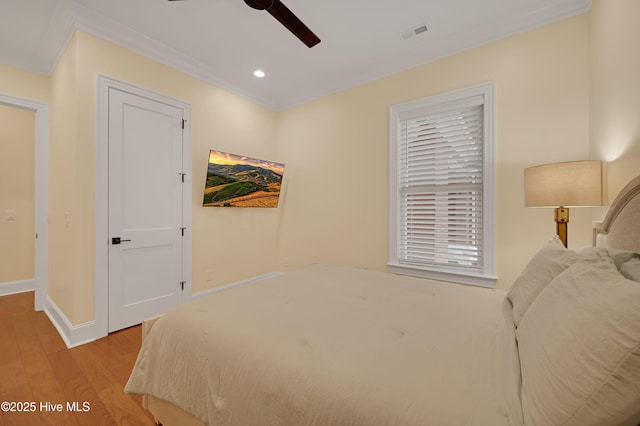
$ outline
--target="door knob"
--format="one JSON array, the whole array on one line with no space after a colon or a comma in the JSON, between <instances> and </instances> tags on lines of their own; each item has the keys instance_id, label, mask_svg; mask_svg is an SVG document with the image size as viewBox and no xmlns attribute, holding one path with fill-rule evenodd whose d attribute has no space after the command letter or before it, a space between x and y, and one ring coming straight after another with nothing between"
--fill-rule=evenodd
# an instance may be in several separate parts
<instances>
[{"instance_id":1,"label":"door knob","mask_svg":"<svg viewBox=\"0 0 640 426\"><path fill-rule=\"evenodd\" d=\"M112 244L120 244L122 242L128 242L132 240L128 239L122 239L119 237L113 237L112 240Z\"/></svg>"}]
</instances>

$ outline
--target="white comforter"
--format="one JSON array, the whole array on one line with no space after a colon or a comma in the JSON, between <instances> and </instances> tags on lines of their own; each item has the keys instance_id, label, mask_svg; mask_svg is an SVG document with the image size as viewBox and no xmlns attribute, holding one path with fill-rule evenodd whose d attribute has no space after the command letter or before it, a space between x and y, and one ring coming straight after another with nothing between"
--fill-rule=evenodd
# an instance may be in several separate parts
<instances>
[{"instance_id":1,"label":"white comforter","mask_svg":"<svg viewBox=\"0 0 640 426\"><path fill-rule=\"evenodd\" d=\"M309 267L200 298L179 306L156 322L144 343L126 389L127 392L148 394L169 401L210 425L521 425L520 371L510 304L505 292L418 279L352 268L314 265Z\"/></svg>"}]
</instances>

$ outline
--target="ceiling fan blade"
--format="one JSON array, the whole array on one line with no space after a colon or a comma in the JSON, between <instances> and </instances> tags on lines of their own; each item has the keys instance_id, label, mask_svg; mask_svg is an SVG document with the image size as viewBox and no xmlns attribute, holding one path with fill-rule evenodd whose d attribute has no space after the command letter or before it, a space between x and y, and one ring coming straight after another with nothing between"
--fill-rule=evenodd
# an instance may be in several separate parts
<instances>
[{"instance_id":1,"label":"ceiling fan blade","mask_svg":"<svg viewBox=\"0 0 640 426\"><path fill-rule=\"evenodd\" d=\"M310 48L321 42L321 40L289 9L279 0L244 0L246 4L255 9L260 10L265 10L268 12L306 45ZM183 1L181 0L167 0L170 1Z\"/></svg>"},{"instance_id":2,"label":"ceiling fan blade","mask_svg":"<svg viewBox=\"0 0 640 426\"><path fill-rule=\"evenodd\" d=\"M296 36L306 45L310 48L318 44L321 40L292 12L279 0L273 0L273 4L269 7L265 9L283 25Z\"/></svg>"}]
</instances>

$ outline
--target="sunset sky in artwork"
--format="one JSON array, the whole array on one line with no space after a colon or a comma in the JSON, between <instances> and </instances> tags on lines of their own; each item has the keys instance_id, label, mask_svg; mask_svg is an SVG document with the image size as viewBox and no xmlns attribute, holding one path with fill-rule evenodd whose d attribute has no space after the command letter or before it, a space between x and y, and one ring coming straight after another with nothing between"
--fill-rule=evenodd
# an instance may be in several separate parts
<instances>
[{"instance_id":1,"label":"sunset sky in artwork","mask_svg":"<svg viewBox=\"0 0 640 426\"><path fill-rule=\"evenodd\" d=\"M271 170L276 173L282 175L284 171L284 164L257 159L249 157L232 154L213 150L210 151L209 163L224 165L245 164L256 166Z\"/></svg>"}]
</instances>

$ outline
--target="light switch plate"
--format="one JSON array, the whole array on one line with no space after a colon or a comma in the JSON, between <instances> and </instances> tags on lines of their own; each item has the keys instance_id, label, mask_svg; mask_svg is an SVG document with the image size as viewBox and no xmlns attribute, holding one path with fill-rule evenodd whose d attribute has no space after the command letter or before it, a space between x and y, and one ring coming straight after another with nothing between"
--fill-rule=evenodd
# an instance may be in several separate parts
<instances>
[{"instance_id":1,"label":"light switch plate","mask_svg":"<svg viewBox=\"0 0 640 426\"><path fill-rule=\"evenodd\" d=\"M16 211L12 209L10 209L5 211L5 219L8 220L15 220L16 218Z\"/></svg>"}]
</instances>

